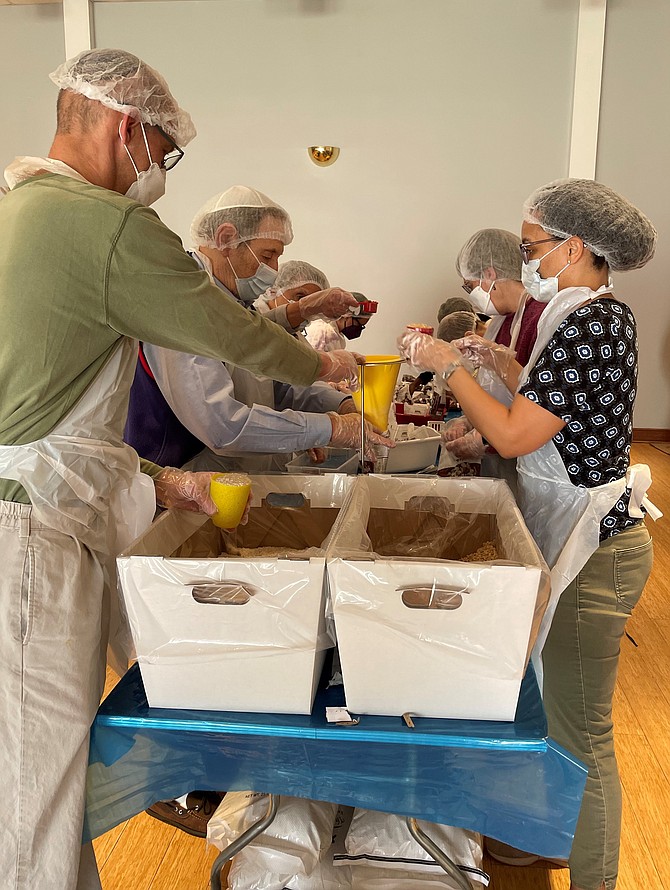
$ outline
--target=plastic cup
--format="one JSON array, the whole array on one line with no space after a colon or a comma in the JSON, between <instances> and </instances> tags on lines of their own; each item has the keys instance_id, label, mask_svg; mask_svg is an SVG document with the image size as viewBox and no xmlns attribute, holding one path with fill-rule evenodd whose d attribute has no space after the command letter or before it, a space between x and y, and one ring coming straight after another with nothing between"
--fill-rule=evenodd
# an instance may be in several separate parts
<instances>
[{"instance_id":1,"label":"plastic cup","mask_svg":"<svg viewBox=\"0 0 670 890\"><path fill-rule=\"evenodd\" d=\"M213 476L210 482L210 495L217 508L217 513L210 517L213 523L219 528L230 529L237 527L242 519L251 489L251 480L248 475L241 473L220 473Z\"/></svg>"},{"instance_id":2,"label":"plastic cup","mask_svg":"<svg viewBox=\"0 0 670 890\"><path fill-rule=\"evenodd\" d=\"M399 355L371 355L366 357L366 365L358 368L360 389L352 394L354 401L359 412L363 409L364 417L375 427L382 431L388 429L389 410L392 403L400 367L402 360Z\"/></svg>"}]
</instances>

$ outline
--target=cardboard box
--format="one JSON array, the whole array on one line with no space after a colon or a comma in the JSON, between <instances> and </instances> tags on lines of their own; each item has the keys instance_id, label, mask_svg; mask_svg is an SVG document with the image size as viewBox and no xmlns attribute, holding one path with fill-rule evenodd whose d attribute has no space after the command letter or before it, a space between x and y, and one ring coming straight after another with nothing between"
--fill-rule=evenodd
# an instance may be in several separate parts
<instances>
[{"instance_id":1,"label":"cardboard box","mask_svg":"<svg viewBox=\"0 0 670 890\"><path fill-rule=\"evenodd\" d=\"M414 715L465 719L514 720L521 681L548 597L549 579L547 567L524 522L507 484L497 479L359 477L333 532L327 555L327 566L347 704L350 712L389 715ZM498 560L477 563L462 560L490 541L497 548Z\"/></svg>"},{"instance_id":2,"label":"cardboard box","mask_svg":"<svg viewBox=\"0 0 670 890\"><path fill-rule=\"evenodd\" d=\"M154 707L205 709L253 712L310 713L326 649L333 645L325 626L325 552L321 546L333 526L353 478L333 475L320 477L286 476L251 477L253 499L249 522L225 538L238 548L281 548L282 554L222 556L224 534L205 517L176 510L167 511L117 561L120 583L149 704Z\"/></svg>"}]
</instances>

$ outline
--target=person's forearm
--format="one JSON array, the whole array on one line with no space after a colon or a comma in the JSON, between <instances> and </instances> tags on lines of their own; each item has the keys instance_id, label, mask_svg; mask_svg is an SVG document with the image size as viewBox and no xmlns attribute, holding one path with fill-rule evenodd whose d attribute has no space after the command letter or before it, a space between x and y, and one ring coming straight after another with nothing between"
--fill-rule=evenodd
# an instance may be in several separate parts
<instances>
[{"instance_id":1,"label":"person's forearm","mask_svg":"<svg viewBox=\"0 0 670 890\"><path fill-rule=\"evenodd\" d=\"M463 367L459 367L448 376L448 385L466 414L467 418L486 440L505 458L522 456L538 449L556 436L565 425L565 420L520 394L516 395L509 409L483 390Z\"/></svg>"},{"instance_id":2,"label":"person's forearm","mask_svg":"<svg viewBox=\"0 0 670 890\"><path fill-rule=\"evenodd\" d=\"M468 371L463 368L458 368L448 377L448 385L471 424L482 436L503 458L512 458L533 450L538 446L531 444L527 449L524 439L525 430L518 427L513 421L511 410L481 388Z\"/></svg>"},{"instance_id":3,"label":"person's forearm","mask_svg":"<svg viewBox=\"0 0 670 890\"><path fill-rule=\"evenodd\" d=\"M508 390L513 394L517 391L519 380L523 367L514 359L510 364L503 379L503 381Z\"/></svg>"},{"instance_id":4,"label":"person's forearm","mask_svg":"<svg viewBox=\"0 0 670 890\"><path fill-rule=\"evenodd\" d=\"M291 301L286 306L286 317L293 330L296 330L301 327L305 320L303 319L298 301Z\"/></svg>"}]
</instances>

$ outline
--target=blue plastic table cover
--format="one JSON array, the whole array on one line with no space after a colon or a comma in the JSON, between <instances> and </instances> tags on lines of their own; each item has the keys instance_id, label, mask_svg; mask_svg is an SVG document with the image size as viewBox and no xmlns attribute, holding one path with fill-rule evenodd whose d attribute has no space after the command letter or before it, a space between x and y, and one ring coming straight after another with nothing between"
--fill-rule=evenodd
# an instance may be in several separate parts
<instances>
[{"instance_id":1,"label":"blue plastic table cover","mask_svg":"<svg viewBox=\"0 0 670 890\"><path fill-rule=\"evenodd\" d=\"M416 718L411 729L398 717L361 716L358 726L339 726L326 723L325 707L345 704L342 686L319 690L311 716L161 709L148 707L139 669L135 664L100 706L92 731L88 774L85 840L95 838L159 800L175 798L192 790L249 790L322 800L404 815L479 831L525 850L549 857L568 858L587 774L583 765L548 737L546 721L534 673L530 666L521 688L516 718L513 723Z\"/></svg>"}]
</instances>

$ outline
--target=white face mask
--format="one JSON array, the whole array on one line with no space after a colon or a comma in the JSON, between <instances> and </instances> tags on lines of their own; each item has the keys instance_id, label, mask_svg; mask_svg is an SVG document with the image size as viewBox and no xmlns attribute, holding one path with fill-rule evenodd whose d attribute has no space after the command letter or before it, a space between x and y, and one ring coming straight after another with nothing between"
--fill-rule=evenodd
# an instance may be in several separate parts
<instances>
[{"instance_id":1,"label":"white face mask","mask_svg":"<svg viewBox=\"0 0 670 890\"><path fill-rule=\"evenodd\" d=\"M241 300L246 303L252 303L258 298L264 294L267 289L273 285L278 273L266 264L261 262L250 247L246 241L246 245L259 264L257 269L254 275L244 278L238 278L232 265L229 258L227 259L235 277L236 286L238 295Z\"/></svg>"},{"instance_id":2,"label":"white face mask","mask_svg":"<svg viewBox=\"0 0 670 890\"><path fill-rule=\"evenodd\" d=\"M488 291L484 290L481 284L474 288L469 295L468 298L472 304L475 312L490 316L498 316L505 313L500 313L496 308L491 298L491 292L496 282L492 282Z\"/></svg>"},{"instance_id":3,"label":"white face mask","mask_svg":"<svg viewBox=\"0 0 670 890\"><path fill-rule=\"evenodd\" d=\"M149 168L145 171L140 171L136 165L127 145L123 143L135 171L136 179L125 193L127 197L148 207L165 194L166 186L166 170L161 168L158 164L152 161L150 150L146 135L144 124L140 123L150 164Z\"/></svg>"},{"instance_id":4,"label":"white face mask","mask_svg":"<svg viewBox=\"0 0 670 890\"><path fill-rule=\"evenodd\" d=\"M569 261L554 277L542 278L539 273L539 267L542 260L552 252L557 249L570 238L566 238L545 254L542 258L528 261L530 262L522 264L521 278L524 288L536 301L546 303L557 295L559 288L558 276L570 265Z\"/></svg>"}]
</instances>

